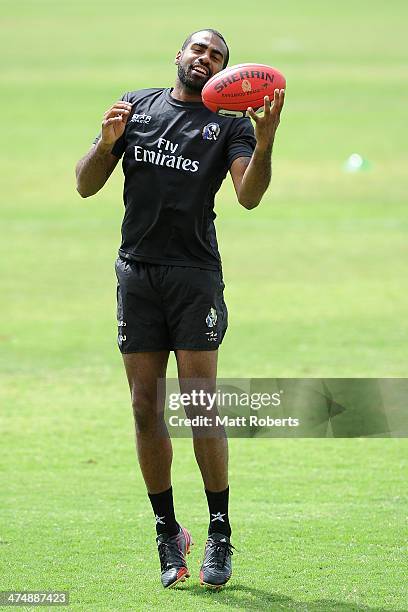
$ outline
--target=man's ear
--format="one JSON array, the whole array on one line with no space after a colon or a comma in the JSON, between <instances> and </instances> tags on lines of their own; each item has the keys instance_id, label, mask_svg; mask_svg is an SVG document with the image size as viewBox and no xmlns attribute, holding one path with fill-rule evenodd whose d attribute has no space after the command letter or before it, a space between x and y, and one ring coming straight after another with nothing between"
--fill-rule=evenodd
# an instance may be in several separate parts
<instances>
[{"instance_id":1,"label":"man's ear","mask_svg":"<svg viewBox=\"0 0 408 612\"><path fill-rule=\"evenodd\" d=\"M178 52L175 59L175 64L178 65L179 63L180 58L181 58L182 53L183 52L179 51Z\"/></svg>"}]
</instances>

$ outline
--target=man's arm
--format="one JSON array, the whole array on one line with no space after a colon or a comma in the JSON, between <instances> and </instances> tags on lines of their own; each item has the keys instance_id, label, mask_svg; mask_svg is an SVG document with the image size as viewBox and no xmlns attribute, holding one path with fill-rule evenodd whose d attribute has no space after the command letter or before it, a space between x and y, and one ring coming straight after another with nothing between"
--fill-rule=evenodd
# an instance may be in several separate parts
<instances>
[{"instance_id":1,"label":"man's arm","mask_svg":"<svg viewBox=\"0 0 408 612\"><path fill-rule=\"evenodd\" d=\"M259 204L270 182L272 174L271 161L272 152L275 135L280 119L280 114L283 107L285 94L285 90L275 90L273 106L272 107L267 95L264 99L264 112L263 116L256 115L252 108L248 108L248 113L255 122L255 134L257 143L252 157L239 157L232 163L230 171L239 203L247 209L252 209Z\"/></svg>"},{"instance_id":2,"label":"man's arm","mask_svg":"<svg viewBox=\"0 0 408 612\"><path fill-rule=\"evenodd\" d=\"M123 133L125 128L127 119L131 110L131 103L120 101L114 104L104 115L102 126L101 138L77 164L76 168L77 190L81 196L85 198L93 195L101 189L108 179L120 159L111 153L114 144Z\"/></svg>"}]
</instances>

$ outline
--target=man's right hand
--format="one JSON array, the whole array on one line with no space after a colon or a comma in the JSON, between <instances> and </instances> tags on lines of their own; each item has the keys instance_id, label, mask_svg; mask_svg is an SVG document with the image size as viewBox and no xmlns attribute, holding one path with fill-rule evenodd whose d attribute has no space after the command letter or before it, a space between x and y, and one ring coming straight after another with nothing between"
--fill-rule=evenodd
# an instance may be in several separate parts
<instances>
[{"instance_id":1,"label":"man's right hand","mask_svg":"<svg viewBox=\"0 0 408 612\"><path fill-rule=\"evenodd\" d=\"M102 127L101 141L106 146L112 146L123 133L126 125L127 120L132 108L130 103L122 101L118 101L109 109L105 112Z\"/></svg>"},{"instance_id":2,"label":"man's right hand","mask_svg":"<svg viewBox=\"0 0 408 612\"><path fill-rule=\"evenodd\" d=\"M76 165L77 190L81 196L85 198L93 195L101 189L112 173L119 160L119 157L111 153L114 143L123 135L128 118L133 106L130 103L121 100L117 102L109 109L104 113L104 117L102 122L101 137L97 143L93 145L89 151Z\"/></svg>"}]
</instances>

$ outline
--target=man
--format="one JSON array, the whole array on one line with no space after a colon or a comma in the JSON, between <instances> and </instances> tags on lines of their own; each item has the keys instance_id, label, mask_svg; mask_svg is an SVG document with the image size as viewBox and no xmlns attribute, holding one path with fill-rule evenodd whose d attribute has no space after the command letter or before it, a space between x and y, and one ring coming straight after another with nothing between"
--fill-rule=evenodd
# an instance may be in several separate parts
<instances>
[{"instance_id":1,"label":"man","mask_svg":"<svg viewBox=\"0 0 408 612\"><path fill-rule=\"evenodd\" d=\"M208 79L227 66L229 55L228 46L220 33L210 29L196 32L188 37L174 59L178 69L174 88L147 89L127 93L105 113L100 134L89 152L76 166L77 189L82 197L89 197L101 189L123 154L125 213L122 228L122 242L117 260L118 342L122 354L130 389L135 422L138 458L155 517L163 587L170 587L189 576L185 558L191 544L190 533L175 520L171 484L172 445L169 438L157 424L162 418L164 406L157 390L157 380L165 378L169 352L175 351L180 384L185 390L188 379L202 380L202 388L215 389L218 349L227 328L227 311L223 297L224 286L214 224L214 197L229 169L239 203L249 210L258 205L270 181L272 147L284 99L284 91L276 90L273 105L266 96L262 117L247 109L255 124L255 132L249 119L233 119L216 115L202 104L201 91ZM231 576L231 530L228 515L228 452L226 436L194 437L194 451L202 475L209 508L209 530L200 576L201 583L219 589Z\"/></svg>"}]
</instances>

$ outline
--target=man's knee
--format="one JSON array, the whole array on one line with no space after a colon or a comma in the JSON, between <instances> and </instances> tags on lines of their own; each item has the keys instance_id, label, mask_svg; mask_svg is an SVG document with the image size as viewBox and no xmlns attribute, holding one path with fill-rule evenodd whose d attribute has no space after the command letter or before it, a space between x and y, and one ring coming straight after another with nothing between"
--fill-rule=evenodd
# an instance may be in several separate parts
<instances>
[{"instance_id":1,"label":"man's knee","mask_svg":"<svg viewBox=\"0 0 408 612\"><path fill-rule=\"evenodd\" d=\"M156 392L152 393L140 390L132 390L132 407L137 433L154 433L163 420L163 411L160 412L157 403L157 396Z\"/></svg>"}]
</instances>

